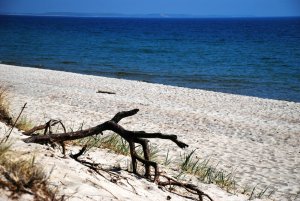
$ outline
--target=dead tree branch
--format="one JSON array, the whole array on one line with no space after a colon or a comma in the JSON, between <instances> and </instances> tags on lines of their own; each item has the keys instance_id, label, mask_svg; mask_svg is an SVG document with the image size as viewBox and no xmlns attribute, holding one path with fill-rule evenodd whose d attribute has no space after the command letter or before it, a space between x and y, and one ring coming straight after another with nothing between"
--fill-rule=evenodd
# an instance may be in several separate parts
<instances>
[{"instance_id":1,"label":"dead tree branch","mask_svg":"<svg viewBox=\"0 0 300 201\"><path fill-rule=\"evenodd\" d=\"M122 127L119 123L123 118L129 117L135 115L139 110L134 108L134 110L119 112L110 120L91 128L83 130L73 132L68 132L53 134L50 129L50 127L60 122L65 131L63 124L59 121L50 121L43 125L38 126L31 129L23 134L31 136L23 140L27 143L41 143L41 144L57 142L63 145L64 142L83 138L90 136L101 134L105 131L109 130L115 132L127 141L129 145L130 149L130 153L132 161L133 173L138 175L137 168L137 161L143 163L145 167L145 177L151 180L151 166L154 170L154 182L156 182L161 186L172 185L184 187L186 190L191 191L199 195L199 199L202 200L203 196L207 197L212 201L212 200L209 196L198 189L194 185L181 183L171 178L164 177L169 181L165 182L159 181L159 169L157 163L150 161L150 153L149 144L147 139L151 138L155 138L171 140L173 142L180 148L185 148L189 146L181 141L177 139L177 135L171 135L159 133L148 133L144 131L131 131L126 129ZM78 157L84 153L87 147L83 147L81 151L74 155L70 155L72 158L81 163L88 166L95 171L99 173L96 168L94 164L87 163L78 159ZM141 145L143 150L144 158L143 158L136 153L136 149L135 142ZM44 135L35 135L34 132L44 129Z\"/></svg>"},{"instance_id":2,"label":"dead tree branch","mask_svg":"<svg viewBox=\"0 0 300 201\"><path fill-rule=\"evenodd\" d=\"M129 143L132 160L133 169L133 173L137 173L136 168L137 163L136 162L137 160L141 162L145 165L146 173L146 177L150 179L150 166L154 167L155 173L154 181L158 180L158 167L156 163L149 160L149 152L150 154L148 143L144 138L151 138L168 139L172 141L177 144L180 148L184 148L188 146L187 144L178 140L176 135L170 135L159 133L148 133L144 131L131 131L127 130L118 124L118 122L127 117L135 115L139 110L135 108L134 110L119 112L110 120L91 128L74 132L68 132L56 134L52 134L50 131L48 135L37 135L24 139L24 142L29 143L41 143L41 144L53 142L57 142L62 144L65 140L66 141L74 140L102 133L103 131L110 130L118 134L122 137ZM144 159L138 156L135 151L135 143L138 143L142 145L144 153ZM39 126L32 129L32 131L36 130L39 128L43 128L43 126ZM27 131L26 135L31 135L33 134ZM49 126L45 125L45 130Z\"/></svg>"},{"instance_id":3,"label":"dead tree branch","mask_svg":"<svg viewBox=\"0 0 300 201\"><path fill-rule=\"evenodd\" d=\"M48 134L47 133L47 131L50 131L50 135L51 133L51 127L55 126L56 124L60 124L62 127L64 131L64 133L66 133L66 129L62 122L60 121L62 120L56 120L52 119L50 120L46 123L42 125L36 126L27 131L23 132L24 135L30 136L36 132L37 131L44 130L44 135Z\"/></svg>"}]
</instances>

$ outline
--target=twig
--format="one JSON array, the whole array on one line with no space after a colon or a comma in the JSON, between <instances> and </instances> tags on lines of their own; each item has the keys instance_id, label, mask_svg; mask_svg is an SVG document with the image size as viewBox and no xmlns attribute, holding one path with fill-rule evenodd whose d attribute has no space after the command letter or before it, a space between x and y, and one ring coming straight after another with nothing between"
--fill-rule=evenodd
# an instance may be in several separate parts
<instances>
[{"instance_id":1,"label":"twig","mask_svg":"<svg viewBox=\"0 0 300 201\"><path fill-rule=\"evenodd\" d=\"M115 199L119 200L118 197L117 197L111 192L102 186L98 184L97 184L94 182L88 179L86 180L88 181L93 184L93 185L98 186L112 195Z\"/></svg>"},{"instance_id":2,"label":"twig","mask_svg":"<svg viewBox=\"0 0 300 201\"><path fill-rule=\"evenodd\" d=\"M13 130L13 128L14 128L22 113L26 107L27 103L25 103L20 112L14 123L11 128L7 136L6 135L6 140L5 138L4 142L8 142L7 141L11 134Z\"/></svg>"},{"instance_id":3,"label":"twig","mask_svg":"<svg viewBox=\"0 0 300 201\"><path fill-rule=\"evenodd\" d=\"M87 145L86 145L84 146L83 146L81 150L76 154L70 154L70 157L76 160L77 161L78 161L78 157L82 155L82 153L83 155L87 148Z\"/></svg>"},{"instance_id":4,"label":"twig","mask_svg":"<svg viewBox=\"0 0 300 201\"><path fill-rule=\"evenodd\" d=\"M199 196L199 200L202 201L203 201L203 198L206 197L211 201L213 201L213 200L210 196L199 189L198 188L198 187L194 185L189 183L185 183L175 180L175 179L165 175L160 175L160 176L165 178L169 181L159 181L158 184L160 186L166 186L170 185L177 186L181 187L185 189L189 192L193 194L197 194Z\"/></svg>"},{"instance_id":5,"label":"twig","mask_svg":"<svg viewBox=\"0 0 300 201\"><path fill-rule=\"evenodd\" d=\"M48 132L48 127L51 126L53 126L59 123L60 123L65 133L66 133L66 129L62 122L61 121L61 120L50 119L50 120L43 125L36 126L27 131L23 132L24 135L30 136L36 132L37 131L41 130L45 130L44 133L45 136L46 132L47 130Z\"/></svg>"},{"instance_id":6,"label":"twig","mask_svg":"<svg viewBox=\"0 0 300 201\"><path fill-rule=\"evenodd\" d=\"M115 92L105 91L99 90L95 93L99 93L110 94L117 94Z\"/></svg>"},{"instance_id":7,"label":"twig","mask_svg":"<svg viewBox=\"0 0 300 201\"><path fill-rule=\"evenodd\" d=\"M129 185L130 185L136 195L140 195L138 193L132 184L130 184L130 181L129 183L128 178L125 178L125 179L128 184Z\"/></svg>"}]
</instances>

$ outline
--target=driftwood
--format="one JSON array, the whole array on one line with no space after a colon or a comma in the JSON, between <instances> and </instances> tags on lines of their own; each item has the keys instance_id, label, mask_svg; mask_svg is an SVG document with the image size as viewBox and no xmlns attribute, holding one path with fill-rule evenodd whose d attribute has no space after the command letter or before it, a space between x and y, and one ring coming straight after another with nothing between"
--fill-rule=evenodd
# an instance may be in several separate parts
<instances>
[{"instance_id":1,"label":"driftwood","mask_svg":"<svg viewBox=\"0 0 300 201\"><path fill-rule=\"evenodd\" d=\"M110 94L117 94L114 92L106 91L100 90L99 89L96 93Z\"/></svg>"},{"instance_id":2,"label":"driftwood","mask_svg":"<svg viewBox=\"0 0 300 201\"><path fill-rule=\"evenodd\" d=\"M188 145L178 140L176 135L168 135L160 133L147 133L143 131L130 131L125 129L117 123L124 118L134 115L140 110L136 109L128 111L119 112L110 120L91 128L74 132L67 132L56 134L50 133L47 135L35 135L28 138L24 139L24 142L29 143L42 143L42 144L55 142L62 143L65 141L75 140L94 135L102 134L103 131L109 130L113 131L118 134L126 140L129 144L130 148L130 152L132 160L133 173L137 174L136 168L137 166L137 160L145 165L145 177L148 178L150 177L150 166L154 167L155 173L154 181L158 180L158 167L156 163L149 160L150 156L150 153L148 144L148 140L143 138L153 138L168 139L172 141L177 144L180 148L184 148L188 146ZM32 135L35 131L43 129L47 129L51 123L48 122L44 125L35 127L28 131L24 133L27 135ZM135 143L141 144L143 149L144 155L144 159L139 156L138 155L135 150Z\"/></svg>"},{"instance_id":3,"label":"driftwood","mask_svg":"<svg viewBox=\"0 0 300 201\"><path fill-rule=\"evenodd\" d=\"M153 181L162 186L170 185L179 186L189 190L199 195L199 199L203 201L202 197L206 197L212 200L208 195L199 190L194 186L190 184L181 183L173 179L169 178L167 182L159 182L159 171L157 163L150 161L150 151L148 142L147 138L152 138L167 139L173 141L178 147L183 148L189 147L183 142L178 140L176 135L171 135L159 133L148 133L144 131L133 131L127 130L118 124L122 119L131 116L135 115L139 110L135 109L133 110L120 112L115 115L112 119L89 129L81 130L73 132L66 132L64 126L60 121L52 120L48 122L44 125L37 126L26 132L23 134L31 136L23 140L27 143L38 143L43 144L52 143L56 142L62 145L63 149L63 153L65 154L64 142L84 138L90 136L101 134L104 131L110 130L116 133L126 140L129 144L132 163L133 173L139 175L137 171L137 161L143 163L145 167L145 177L151 180L151 167L155 168L154 169L154 177ZM64 133L53 134L50 130L53 125L58 124L56 123L60 123L64 129ZM136 152L135 147L136 149L135 142L141 145L143 150L144 158L140 157ZM79 162L78 157L84 153L86 147L84 147L79 153L71 156L74 159ZM36 135L35 132L44 129L44 135ZM89 163L84 165L90 165ZM90 169L94 169L94 167Z\"/></svg>"}]
</instances>

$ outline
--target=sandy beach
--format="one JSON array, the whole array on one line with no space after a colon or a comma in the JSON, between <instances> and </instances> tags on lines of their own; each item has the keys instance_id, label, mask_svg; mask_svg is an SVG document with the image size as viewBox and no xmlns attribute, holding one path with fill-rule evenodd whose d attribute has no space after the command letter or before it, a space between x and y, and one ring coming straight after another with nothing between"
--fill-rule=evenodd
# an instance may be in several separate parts
<instances>
[{"instance_id":1,"label":"sandy beach","mask_svg":"<svg viewBox=\"0 0 300 201\"><path fill-rule=\"evenodd\" d=\"M268 186L276 192L271 196L275 200L292 200L300 191L300 103L265 99L200 90L161 85L142 82L86 75L25 67L20 67L0 64L0 83L9 87L11 109L14 114L18 114L22 106L27 102L27 109L23 112L25 116L36 124L42 124L51 118L62 120L68 128L77 129L82 123L84 128L91 127L110 119L116 112L137 108L141 110L138 114L123 120L121 124L126 128L132 130L143 130L149 132L158 132L178 135L179 139L189 144L189 149L181 150L172 143L165 140L151 140L151 143L158 146L162 153L170 152L174 158L196 149L196 155L203 159L208 159L219 167L229 172L235 172L237 182L242 187L256 187L262 189ZM95 93L99 90L111 92L116 94ZM228 197L223 200L230 200Z\"/></svg>"}]
</instances>

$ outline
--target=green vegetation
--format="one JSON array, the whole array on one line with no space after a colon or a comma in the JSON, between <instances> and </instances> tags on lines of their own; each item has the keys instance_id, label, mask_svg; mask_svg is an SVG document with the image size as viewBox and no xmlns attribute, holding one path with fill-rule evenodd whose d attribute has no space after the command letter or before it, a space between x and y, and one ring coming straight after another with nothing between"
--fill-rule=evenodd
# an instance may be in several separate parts
<instances>
[{"instance_id":1,"label":"green vegetation","mask_svg":"<svg viewBox=\"0 0 300 201\"><path fill-rule=\"evenodd\" d=\"M241 193L248 195L249 195L249 200L265 198L270 198L272 194L273 195L275 191L274 189L272 190L271 191L270 186L264 187L266 188L258 189L257 190L257 185L254 187L253 187L251 191L250 191L248 187L244 188L243 192ZM267 194L267 192L269 189L270 191Z\"/></svg>"},{"instance_id":2,"label":"green vegetation","mask_svg":"<svg viewBox=\"0 0 300 201\"><path fill-rule=\"evenodd\" d=\"M114 151L115 153L125 155L129 155L130 153L129 144L122 138L119 135L115 134L111 134L113 135L109 135L102 138L100 138L99 145L100 148L106 148Z\"/></svg>"},{"instance_id":3,"label":"green vegetation","mask_svg":"<svg viewBox=\"0 0 300 201\"><path fill-rule=\"evenodd\" d=\"M81 146L86 145L88 150L94 147L101 148L106 148L111 150L118 154L127 155L129 155L130 152L128 143L118 135L116 134L112 134L104 137L96 136L92 136L84 138L71 142L72 144Z\"/></svg>"},{"instance_id":4,"label":"green vegetation","mask_svg":"<svg viewBox=\"0 0 300 201\"><path fill-rule=\"evenodd\" d=\"M183 173L188 173L196 176L199 181L206 183L212 183L227 191L227 192L234 193L238 192L249 196L249 200L265 198L270 198L274 194L275 190L270 188L270 186L258 189L257 187L258 185L252 188L246 187L242 188L238 186L234 176L234 172L229 173L217 167L218 165L212 166L209 160L200 160L200 158L196 158L194 154L195 154L196 149L182 156L179 165L181 172L177 177L184 177Z\"/></svg>"},{"instance_id":5,"label":"green vegetation","mask_svg":"<svg viewBox=\"0 0 300 201\"><path fill-rule=\"evenodd\" d=\"M194 155L196 150L194 150L189 153L182 156L181 157L181 161L179 165L182 171L191 174L195 175L201 181L205 183L211 183L215 184L229 192L231 192L236 189L236 182L234 178L234 174L232 173L228 173L221 169L218 169L217 166L212 166L209 161L210 160L206 160L200 161L200 158L196 158Z\"/></svg>"},{"instance_id":6,"label":"green vegetation","mask_svg":"<svg viewBox=\"0 0 300 201\"><path fill-rule=\"evenodd\" d=\"M161 163L165 166L167 166L171 164L173 160L169 155L169 150L168 150L164 160L163 159L163 163Z\"/></svg>"}]
</instances>

